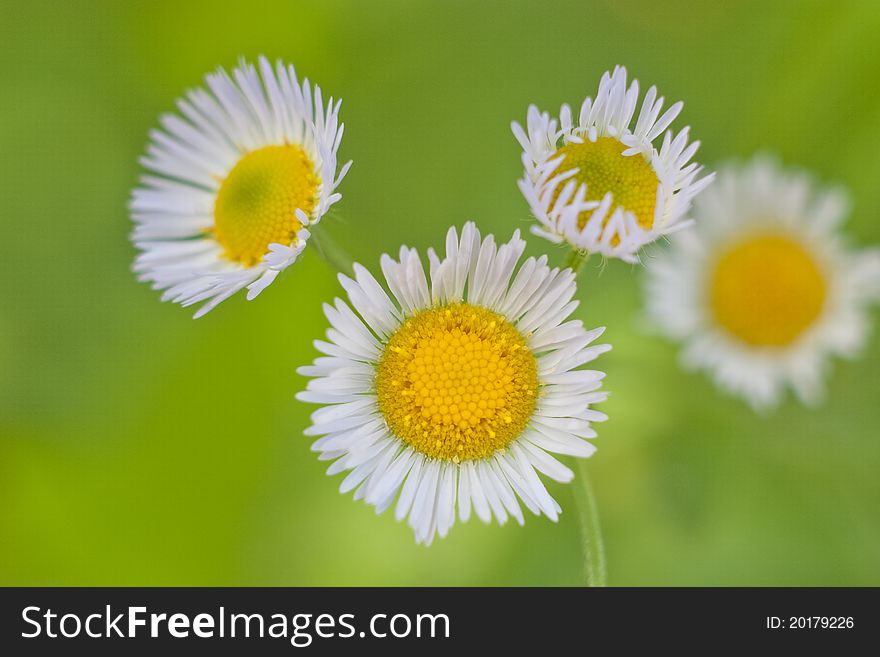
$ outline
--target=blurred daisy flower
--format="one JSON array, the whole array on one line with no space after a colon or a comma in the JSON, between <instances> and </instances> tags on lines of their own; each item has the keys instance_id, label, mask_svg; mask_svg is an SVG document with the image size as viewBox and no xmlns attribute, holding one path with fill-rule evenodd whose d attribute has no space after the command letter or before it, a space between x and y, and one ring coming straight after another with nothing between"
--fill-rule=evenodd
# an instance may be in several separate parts
<instances>
[{"instance_id":1,"label":"blurred daisy flower","mask_svg":"<svg viewBox=\"0 0 880 657\"><path fill-rule=\"evenodd\" d=\"M473 223L467 223L459 236L453 227L448 233L444 260L429 249L430 275L426 277L418 251L402 246L398 261L385 254L380 263L391 297L365 268L355 265L355 280L339 275L351 305L339 299L323 308L331 325L326 340L314 344L324 355L298 373L312 378L298 399L324 406L313 413L306 435L321 436L313 445L322 460L334 460L327 473L349 471L339 488L383 511L395 503L397 520L407 517L418 542L429 544L437 533L444 537L459 516L465 522L473 512L486 523L494 517L502 525L509 517L524 522L518 499L532 512L556 520L561 510L536 473L566 483L574 474L551 453L587 457L594 453L592 422L607 419L589 406L605 399L601 372L579 368L609 349L608 345L590 346L605 329L585 330L581 321L567 319L577 306L573 272L547 266L545 257L528 259L514 272L526 245L516 232L508 243L497 245L491 234L483 240Z\"/></svg>"},{"instance_id":2,"label":"blurred daisy flower","mask_svg":"<svg viewBox=\"0 0 880 657\"><path fill-rule=\"evenodd\" d=\"M150 172L133 192L129 208L136 226L132 238L140 252L133 267L141 280L150 281L156 289L165 290L162 298L187 306L205 302L194 316L201 316L238 291L247 287L247 299L253 299L300 255L310 235L309 230L341 196L335 191L351 163L337 170L337 152L344 129L337 119L340 105L331 98L325 107L320 88L298 80L294 68L260 58L257 68L243 61L230 74L222 69L206 77L207 89L195 89L177 102L179 113L161 116L161 128L151 132L151 142L141 163Z\"/></svg>"},{"instance_id":3,"label":"blurred daisy flower","mask_svg":"<svg viewBox=\"0 0 880 657\"><path fill-rule=\"evenodd\" d=\"M695 208L696 228L681 235L669 249L647 264L646 304L648 315L667 336L684 343L683 359L688 366L710 371L720 387L745 398L756 410L774 406L789 386L804 403L814 403L821 397L823 376L830 355L852 356L864 345L868 334L867 304L880 298L880 249L857 251L846 246L838 230L847 212L846 198L839 190L820 190L806 174L784 170L772 160L759 157L747 166L721 171L717 184L697 201Z\"/></svg>"},{"instance_id":4,"label":"blurred daisy flower","mask_svg":"<svg viewBox=\"0 0 880 657\"><path fill-rule=\"evenodd\" d=\"M688 143L689 128L685 127L675 136L670 130L664 134L659 153L654 144L680 113L684 103L677 102L661 114L665 102L653 85L646 93L634 128L630 128L639 98L639 83L634 80L627 87L627 70L617 66L612 74L604 73L595 100L589 97L582 103L576 124L569 105L562 105L558 122L533 105L528 108L526 129L513 121L512 129L523 150L524 177L519 181L519 186L539 224L532 227L534 233L556 243L566 242L576 251L601 254L634 263L642 246L687 225L692 199L711 182L713 175L700 176L703 167L690 161L698 149L699 142Z\"/></svg>"}]
</instances>

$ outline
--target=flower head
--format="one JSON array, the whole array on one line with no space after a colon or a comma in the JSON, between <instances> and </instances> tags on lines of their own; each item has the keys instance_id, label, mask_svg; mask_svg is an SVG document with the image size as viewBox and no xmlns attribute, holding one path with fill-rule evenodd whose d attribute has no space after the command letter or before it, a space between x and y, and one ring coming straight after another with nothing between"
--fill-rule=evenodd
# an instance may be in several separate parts
<instances>
[{"instance_id":1,"label":"flower head","mask_svg":"<svg viewBox=\"0 0 880 657\"><path fill-rule=\"evenodd\" d=\"M676 134L666 131L659 152L653 145L682 110L683 102L674 103L661 116L664 100L652 86L645 95L635 127L630 128L639 97L639 84L634 79L628 87L626 68L616 67L613 73L604 73L595 99L586 97L574 124L571 108L563 104L558 121L533 105L528 108L526 129L514 121L511 128L523 149L522 158L525 171L519 186L539 224L531 231L556 243L565 242L577 250L636 262L638 250L644 245L685 226L692 199L712 181L712 174L701 177L702 167L690 161L699 147L699 142L688 143L689 127Z\"/></svg>"},{"instance_id":2,"label":"flower head","mask_svg":"<svg viewBox=\"0 0 880 657\"><path fill-rule=\"evenodd\" d=\"M517 498L532 512L556 519L560 510L537 475L538 471L558 481L570 481L573 473L550 453L589 457L595 449L587 440L596 436L591 424L606 417L589 406L604 399L601 372L579 368L610 348L606 345L589 346L605 329L585 330L580 320L567 320L577 306L573 272L547 267L546 257L528 259L515 271L526 244L516 232L509 243L498 245L490 234L484 240L471 222L459 234L453 227L447 234L445 259L429 249L430 277L426 276L417 250L401 247L399 261L385 254L380 262L391 297L365 268L355 265L355 279L339 275L351 305L339 299L324 308L331 325L325 341L316 341L316 348L325 355L298 372L312 378L298 399L324 406L313 413L307 435L322 436L312 445L322 459L334 460L328 473L350 472L340 485L343 493L351 491L381 512L396 502L396 518L408 517L418 542L430 543L437 532L444 537L459 516L466 521L473 511L486 523L494 516L502 525L510 515L522 524L523 516Z\"/></svg>"},{"instance_id":3,"label":"flower head","mask_svg":"<svg viewBox=\"0 0 880 657\"><path fill-rule=\"evenodd\" d=\"M165 114L161 119L162 128L154 130L142 164L150 171L132 195L130 209L136 226L132 238L140 252L133 267L141 279L164 291L163 298L188 306L205 301L195 316L201 316L244 287L252 300L300 255L309 237L309 230L342 195L334 191L349 168L350 162L337 171L337 153L344 127L338 121L340 102L330 99L325 108L320 88L298 80L293 67L260 58L258 69L242 61L231 75L222 69L206 77L207 89L195 89L177 102L179 114Z\"/></svg>"},{"instance_id":4,"label":"flower head","mask_svg":"<svg viewBox=\"0 0 880 657\"><path fill-rule=\"evenodd\" d=\"M776 405L789 386L806 403L818 401L829 355L853 356L864 343L868 335L867 304L880 298L880 249L858 251L845 246L839 228L848 208L841 191L819 189L804 173L783 170L773 160L758 158L745 167L729 167L719 174L719 182L696 202L694 214L698 224L647 265L646 305L649 316L666 335L684 343L684 363L713 372L717 385L747 399L756 409Z\"/></svg>"}]
</instances>

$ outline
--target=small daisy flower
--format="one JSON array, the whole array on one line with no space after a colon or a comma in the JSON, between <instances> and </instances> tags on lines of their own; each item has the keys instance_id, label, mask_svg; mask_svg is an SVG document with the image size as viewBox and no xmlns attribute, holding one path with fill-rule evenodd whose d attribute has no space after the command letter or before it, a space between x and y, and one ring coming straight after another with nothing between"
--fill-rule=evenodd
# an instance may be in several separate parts
<instances>
[{"instance_id":1,"label":"small daisy flower","mask_svg":"<svg viewBox=\"0 0 880 657\"><path fill-rule=\"evenodd\" d=\"M550 454L589 457L594 451L592 422L605 420L607 416L589 407L607 397L600 389L604 373L579 368L609 349L608 345L589 346L605 329L585 330L581 321L567 319L577 306L574 273L546 266L546 257L528 259L514 272L526 245L516 232L510 242L497 246L491 234L483 240L473 223L467 223L459 236L454 228L448 230L444 260L429 249L430 277L426 277L418 251L402 246L398 261L384 254L380 262L391 297L365 268L355 265L355 280L339 275L352 307L340 298L323 309L331 325L326 340L314 344L325 355L298 372L312 378L298 399L324 406L313 413L306 435L321 436L312 446L322 460L334 460L327 473L349 471L339 489L375 506L379 514L394 503L397 520L407 517L418 542L429 544L437 533L444 537L459 516L465 522L473 512L486 523L493 518L503 525L510 516L524 523L519 500L533 513L556 520L561 510L536 473L566 483L574 473Z\"/></svg>"},{"instance_id":2,"label":"small daisy flower","mask_svg":"<svg viewBox=\"0 0 880 657\"><path fill-rule=\"evenodd\" d=\"M747 399L755 409L773 407L789 386L804 403L818 402L829 355L852 357L864 344L868 335L867 304L880 298L880 249L858 251L846 247L838 230L848 210L845 196L838 190L820 190L805 173L782 170L773 160L758 158L745 167L723 170L716 185L697 201L694 212L698 224L647 265L646 304L648 315L667 336L684 343L683 359L686 365L710 371L720 387Z\"/></svg>"},{"instance_id":3,"label":"small daisy flower","mask_svg":"<svg viewBox=\"0 0 880 657\"><path fill-rule=\"evenodd\" d=\"M676 136L670 131L665 133L659 152L653 144L681 112L683 102L674 103L661 116L664 100L653 85L645 95L635 127L630 128L639 96L639 85L635 79L627 88L627 70L617 66L612 74L604 73L595 99L585 98L575 124L570 106L563 104L558 121L533 105L528 108L526 129L516 122L512 123L513 132L523 149L522 158L525 171L519 186L539 224L532 227L532 232L555 243L568 243L574 250L635 262L642 246L687 225L692 199L711 182L713 175L699 176L704 168L690 161L699 147L699 142L688 143L689 128L685 127Z\"/></svg>"},{"instance_id":4,"label":"small daisy flower","mask_svg":"<svg viewBox=\"0 0 880 657\"><path fill-rule=\"evenodd\" d=\"M273 66L261 56L258 69L243 61L229 75L223 68L205 78L208 89L194 89L176 103L180 113L161 116L161 128L151 132L151 142L141 162L150 172L131 196L130 209L136 226L132 238L140 252L133 267L140 280L150 281L155 289L166 290L161 298L187 306L205 302L194 316L200 317L246 286L249 300L254 298L301 254L310 235L309 230L342 196L335 191L348 169L350 161L337 172L337 152L344 129L338 118L340 103L330 99L325 108L320 88L298 80L294 68L278 62Z\"/></svg>"}]
</instances>

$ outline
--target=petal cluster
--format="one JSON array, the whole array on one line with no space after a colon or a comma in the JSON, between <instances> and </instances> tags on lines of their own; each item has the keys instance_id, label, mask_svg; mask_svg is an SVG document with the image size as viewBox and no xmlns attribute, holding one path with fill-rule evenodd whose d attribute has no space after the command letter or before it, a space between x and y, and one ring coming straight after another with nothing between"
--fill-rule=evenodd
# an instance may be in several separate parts
<instances>
[{"instance_id":1,"label":"petal cluster","mask_svg":"<svg viewBox=\"0 0 880 657\"><path fill-rule=\"evenodd\" d=\"M694 211L697 227L682 234L669 248L650 260L646 268L645 303L648 316L662 333L683 344L682 358L687 367L709 371L720 388L744 398L756 409L767 409L779 404L786 389L791 389L805 404L820 401L830 356L852 357L863 347L869 333L869 306L880 299L880 249L853 249L846 244L840 229L849 207L842 190L822 188L805 172L785 169L772 159L760 156L746 165L730 165L720 170L717 184L698 199ZM791 241L810 254L824 279L824 300L822 309L810 327L787 345L757 346L736 338L717 321L709 304L709 287L719 258L733 246L766 235Z\"/></svg>"},{"instance_id":2,"label":"petal cluster","mask_svg":"<svg viewBox=\"0 0 880 657\"><path fill-rule=\"evenodd\" d=\"M570 107L563 104L558 120L532 105L528 110L525 128L515 121L512 125L514 134L521 146L524 175L518 184L538 223L531 229L534 233L556 243L565 242L576 249L634 262L641 246L688 225L688 215L692 201L712 180L713 174L700 176L704 167L691 161L699 146L699 141L690 142L688 126L676 134L667 130L684 106L678 101L663 112L664 100L653 86L646 92L634 127L632 123L639 100L639 83L634 79L628 86L626 68L616 67L613 72L603 74L595 99L587 97L582 104L576 120ZM651 227L642 226L632 210L616 203L610 191L599 200L590 198L589 183L576 180L577 170L564 170L558 151L563 145L593 141L604 137L613 138L621 143L621 157L642 157L650 164L657 178L656 201ZM659 149L653 144L662 135L662 142Z\"/></svg>"},{"instance_id":3,"label":"petal cluster","mask_svg":"<svg viewBox=\"0 0 880 657\"><path fill-rule=\"evenodd\" d=\"M206 87L193 90L177 102L178 112L161 116L161 128L151 131L147 154L140 160L149 173L143 176L129 203L135 228L131 237L139 253L133 267L141 280L151 282L155 289L164 290L163 298L187 306L205 302L195 315L201 316L244 287L252 300L301 254L310 235L308 228L316 223L341 196L336 189L352 163L337 168L337 153L344 130L338 118L340 102L330 99L325 105L320 87L298 80L294 67L278 62L274 65L261 56L257 67L243 61L230 74L221 69L205 78ZM271 243L260 263L246 267L224 257L222 248L212 234L217 194L228 173L247 154L269 145L296 144L308 155L319 181L314 207L294 211L301 228L290 243Z\"/></svg>"},{"instance_id":4,"label":"petal cluster","mask_svg":"<svg viewBox=\"0 0 880 657\"><path fill-rule=\"evenodd\" d=\"M331 325L325 339L314 344L323 355L298 372L312 379L297 398L323 406L314 412L306 435L320 436L313 446L323 460L332 460L328 474L348 472L339 487L383 511L394 505L396 518L407 519L419 542L430 543L436 534L445 536L458 517L465 522L473 513L486 522L494 519L503 524L511 517L521 524L524 518L520 503L533 513L556 519L561 509L541 481L539 473L561 482L571 481L574 473L552 455L590 456L596 448L588 441L597 435L591 424L607 417L590 407L607 396L601 389L603 372L581 368L611 347L591 344L605 329L585 330L581 321L569 319L576 307L574 274L569 270L549 267L545 256L527 259L518 267L526 243L515 233L511 241L497 245L492 234L482 238L474 223L467 223L460 234L453 228L448 231L444 257L429 249L427 275L417 250L402 246L398 258L382 255L381 267L389 293L363 266L356 265L354 278L339 275L349 302L338 298L323 309ZM531 418L522 433L505 448L486 458L460 461L432 458L405 443L392 432L377 403L375 376L385 345L406 319L423 310L460 302L488 308L514 324L537 359L540 395Z\"/></svg>"}]
</instances>

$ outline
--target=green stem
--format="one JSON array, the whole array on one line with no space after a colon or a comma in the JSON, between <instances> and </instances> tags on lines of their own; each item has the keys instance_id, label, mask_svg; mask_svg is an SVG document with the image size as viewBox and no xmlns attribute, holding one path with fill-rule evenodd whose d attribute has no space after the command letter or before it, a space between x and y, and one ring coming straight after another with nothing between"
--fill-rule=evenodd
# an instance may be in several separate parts
<instances>
[{"instance_id":1,"label":"green stem","mask_svg":"<svg viewBox=\"0 0 880 657\"><path fill-rule=\"evenodd\" d=\"M337 272L348 274L353 273L353 259L348 254L331 236L325 226L315 226L311 231L310 244L325 263L332 269Z\"/></svg>"},{"instance_id":2,"label":"green stem","mask_svg":"<svg viewBox=\"0 0 880 657\"><path fill-rule=\"evenodd\" d=\"M581 529L584 558L584 579L586 587L602 587L607 586L605 553L599 516L594 494L587 471L586 459L578 459L578 474L579 482L575 482L575 497Z\"/></svg>"},{"instance_id":3,"label":"green stem","mask_svg":"<svg viewBox=\"0 0 880 657\"><path fill-rule=\"evenodd\" d=\"M563 267L571 268L576 275L589 258L589 252L572 249Z\"/></svg>"},{"instance_id":4,"label":"green stem","mask_svg":"<svg viewBox=\"0 0 880 657\"><path fill-rule=\"evenodd\" d=\"M598 510L588 473L585 459L578 459L578 480L575 484L575 490L574 494L578 512L582 540L584 559L584 575L585 585L589 587L602 587L607 585L605 553ZM589 252L573 249L569 254L564 266L570 268L576 274L588 260Z\"/></svg>"}]
</instances>

